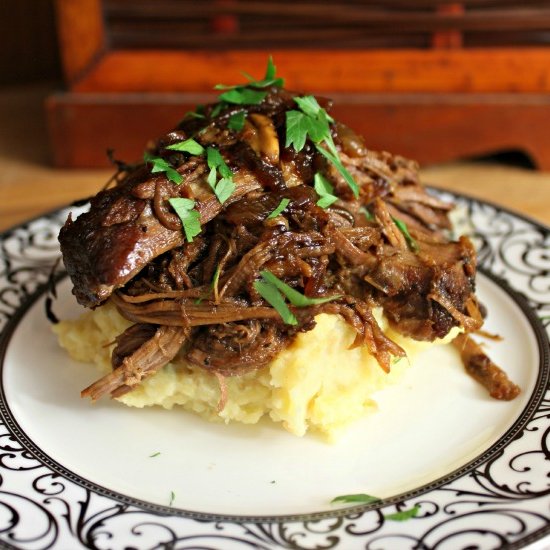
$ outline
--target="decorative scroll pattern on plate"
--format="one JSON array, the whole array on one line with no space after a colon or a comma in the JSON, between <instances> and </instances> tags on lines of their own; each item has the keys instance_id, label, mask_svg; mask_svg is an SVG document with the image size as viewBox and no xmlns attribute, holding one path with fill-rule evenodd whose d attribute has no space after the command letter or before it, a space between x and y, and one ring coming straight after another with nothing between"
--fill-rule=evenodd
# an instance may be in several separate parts
<instances>
[{"instance_id":1,"label":"decorative scroll pattern on plate","mask_svg":"<svg viewBox=\"0 0 550 550\"><path fill-rule=\"evenodd\" d=\"M8 548L43 550L50 548L137 549L169 548L256 549L318 549L343 548L392 549L517 548L550 532L550 452L550 397L545 395L548 378L548 349L546 337L542 335L541 362L543 372L521 423L502 437L490 450L459 471L435 483L379 504L306 516L262 518L235 518L187 512L140 502L95 486L56 465L36 449L23 445L17 426L10 420L9 405L0 395L0 541ZM482 268L522 294L532 309L542 318L550 315L550 237L548 229L497 207L460 196L439 193L443 198L454 199L471 222ZM52 264L58 255L57 233L69 210L65 209L30 222L0 236L0 354L8 344L10 331L38 289L47 282ZM418 505L419 514L406 522L389 521L386 515ZM534 328L543 333L534 321Z\"/></svg>"}]
</instances>

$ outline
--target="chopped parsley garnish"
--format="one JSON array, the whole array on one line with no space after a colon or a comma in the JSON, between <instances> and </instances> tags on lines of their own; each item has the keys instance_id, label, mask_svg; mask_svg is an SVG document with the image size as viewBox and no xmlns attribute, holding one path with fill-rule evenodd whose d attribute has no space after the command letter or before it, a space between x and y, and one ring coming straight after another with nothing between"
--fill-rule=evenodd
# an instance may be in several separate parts
<instances>
[{"instance_id":1,"label":"chopped parsley garnish","mask_svg":"<svg viewBox=\"0 0 550 550\"><path fill-rule=\"evenodd\" d=\"M331 139L332 145L329 146L330 151L328 151L322 147L318 144L316 144L316 148L318 151L320 153L332 163L340 173L352 191L355 197L358 198L359 194L359 189L353 178L346 168L344 167L339 158L338 153L333 142L332 141L332 136Z\"/></svg>"},{"instance_id":2,"label":"chopped parsley garnish","mask_svg":"<svg viewBox=\"0 0 550 550\"><path fill-rule=\"evenodd\" d=\"M245 123L246 115L245 111L240 111L231 115L228 121L227 127L235 131L241 131L243 128Z\"/></svg>"},{"instance_id":3,"label":"chopped parsley garnish","mask_svg":"<svg viewBox=\"0 0 550 550\"><path fill-rule=\"evenodd\" d=\"M315 115L309 114L302 111L292 110L286 112L286 147L293 145L295 150L298 152L303 148L308 137L314 142L317 148L320 143L324 141L333 143L329 125L329 117L325 110L319 107ZM311 105L308 102L308 112L312 113ZM300 99L306 99L296 97L295 100ZM334 151L337 152L334 146ZM313 98L313 96L306 96Z\"/></svg>"},{"instance_id":4,"label":"chopped parsley garnish","mask_svg":"<svg viewBox=\"0 0 550 550\"><path fill-rule=\"evenodd\" d=\"M302 97L295 97L294 100L305 114L311 117L318 117L323 110L326 117L328 122L334 122L334 121L319 104L314 96L304 96Z\"/></svg>"},{"instance_id":5,"label":"chopped parsley garnish","mask_svg":"<svg viewBox=\"0 0 550 550\"><path fill-rule=\"evenodd\" d=\"M161 453L157 451L157 452L154 453L148 456L151 458L159 456Z\"/></svg>"},{"instance_id":6,"label":"chopped parsley garnish","mask_svg":"<svg viewBox=\"0 0 550 550\"><path fill-rule=\"evenodd\" d=\"M313 96L305 96L293 98L301 110L291 110L286 112L286 148L292 145L298 153L304 147L308 137L313 142L318 152L333 164L351 189L356 199L359 194L359 188L351 175L341 162L331 134L329 123L334 121L320 105Z\"/></svg>"},{"instance_id":7,"label":"chopped parsley garnish","mask_svg":"<svg viewBox=\"0 0 550 550\"><path fill-rule=\"evenodd\" d=\"M266 91L255 90L247 87L238 87L222 93L219 97L220 100L227 103L242 105L255 105L260 104L267 95Z\"/></svg>"},{"instance_id":8,"label":"chopped parsley garnish","mask_svg":"<svg viewBox=\"0 0 550 550\"><path fill-rule=\"evenodd\" d=\"M333 194L334 190L330 182L319 172L314 175L314 188L320 198L316 204L322 208L326 209L329 206L338 200L338 197Z\"/></svg>"},{"instance_id":9,"label":"chopped parsley garnish","mask_svg":"<svg viewBox=\"0 0 550 550\"><path fill-rule=\"evenodd\" d=\"M270 55L265 75L262 80L257 80L245 73L244 74L248 80L247 84L231 86L220 84L216 85L214 89L227 90L221 94L218 99L222 102L212 112L211 116L215 117L220 113L224 103L243 105L255 105L260 104L267 95L268 92L262 89L272 86L277 86L282 87L284 84L284 79L276 77L276 68Z\"/></svg>"},{"instance_id":10,"label":"chopped parsley garnish","mask_svg":"<svg viewBox=\"0 0 550 550\"><path fill-rule=\"evenodd\" d=\"M204 148L198 142L191 138L186 140L175 143L166 147L166 149L182 152L186 152L192 155L200 155L204 154Z\"/></svg>"},{"instance_id":11,"label":"chopped parsley garnish","mask_svg":"<svg viewBox=\"0 0 550 550\"><path fill-rule=\"evenodd\" d=\"M308 297L297 291L282 281L268 270L260 271L261 276L269 283L273 285L286 296L293 305L299 307L304 307L321 304L340 298L342 295L334 295L325 297L313 298Z\"/></svg>"},{"instance_id":12,"label":"chopped parsley garnish","mask_svg":"<svg viewBox=\"0 0 550 550\"><path fill-rule=\"evenodd\" d=\"M151 170L152 173L157 173L164 172L169 180L179 185L183 180L183 178L168 161L160 157L156 157L147 152L143 155L144 162L152 164L153 166Z\"/></svg>"},{"instance_id":13,"label":"chopped parsley garnish","mask_svg":"<svg viewBox=\"0 0 550 550\"><path fill-rule=\"evenodd\" d=\"M173 503L174 505L175 497L176 496L174 492L175 491L171 491L170 494L169 506L172 507Z\"/></svg>"},{"instance_id":14,"label":"chopped parsley garnish","mask_svg":"<svg viewBox=\"0 0 550 550\"><path fill-rule=\"evenodd\" d=\"M370 504L375 502L380 501L380 498L367 494L363 493L357 494L341 495L332 499L331 503L340 503L363 504Z\"/></svg>"},{"instance_id":15,"label":"chopped parsley garnish","mask_svg":"<svg viewBox=\"0 0 550 550\"><path fill-rule=\"evenodd\" d=\"M279 314L286 324L295 325L299 322L291 311L290 311L281 294L273 284L262 281L255 281L253 285L255 289Z\"/></svg>"},{"instance_id":16,"label":"chopped parsley garnish","mask_svg":"<svg viewBox=\"0 0 550 550\"><path fill-rule=\"evenodd\" d=\"M223 204L235 190L235 185L233 181L233 175L230 169L217 149L213 147L208 147L206 151L207 155L207 162L210 172L207 178L207 182L213 190L220 203Z\"/></svg>"},{"instance_id":17,"label":"chopped parsley garnish","mask_svg":"<svg viewBox=\"0 0 550 550\"><path fill-rule=\"evenodd\" d=\"M283 78L276 77L276 67L273 62L272 56L269 56L265 75L263 79L259 81L254 79L252 76L244 72L242 73L249 81L249 85L258 88L263 88L271 86L283 87L285 82Z\"/></svg>"},{"instance_id":18,"label":"chopped parsley garnish","mask_svg":"<svg viewBox=\"0 0 550 550\"><path fill-rule=\"evenodd\" d=\"M264 281L256 281L253 286L263 298L274 307L283 319L286 324L297 325L297 320L285 303L283 295L289 300L291 304L297 307L305 307L325 303L340 298L342 295L335 295L326 297L314 298L310 298L297 291L282 281L269 271L263 269L260 273Z\"/></svg>"},{"instance_id":19,"label":"chopped parsley garnish","mask_svg":"<svg viewBox=\"0 0 550 550\"><path fill-rule=\"evenodd\" d=\"M219 289L218 291L219 278L221 269L219 263L216 267L212 280L210 284L210 291L214 296L214 301L217 302L219 301ZM208 299L210 293L206 293L197 298L194 303L197 305L201 303L204 299Z\"/></svg>"},{"instance_id":20,"label":"chopped parsley garnish","mask_svg":"<svg viewBox=\"0 0 550 550\"><path fill-rule=\"evenodd\" d=\"M405 521L413 518L417 516L420 510L420 506L418 504L413 507L407 510L402 511L391 514L384 515L384 519L392 521Z\"/></svg>"},{"instance_id":21,"label":"chopped parsley garnish","mask_svg":"<svg viewBox=\"0 0 550 550\"><path fill-rule=\"evenodd\" d=\"M204 105L198 104L195 110L196 111L188 111L184 116L183 120L187 119L188 118L205 119L206 118L205 113L205 109Z\"/></svg>"},{"instance_id":22,"label":"chopped parsley garnish","mask_svg":"<svg viewBox=\"0 0 550 550\"><path fill-rule=\"evenodd\" d=\"M211 112L211 118L215 118L219 115L223 108L225 108L226 104L222 102L218 102L213 108Z\"/></svg>"},{"instance_id":23,"label":"chopped parsley garnish","mask_svg":"<svg viewBox=\"0 0 550 550\"><path fill-rule=\"evenodd\" d=\"M416 252L419 250L418 244L415 240L410 234L407 225L401 220L397 218L392 218L395 224L404 236L407 243L411 251Z\"/></svg>"},{"instance_id":24,"label":"chopped parsley garnish","mask_svg":"<svg viewBox=\"0 0 550 550\"><path fill-rule=\"evenodd\" d=\"M371 504L382 500L378 497L363 493L359 493L357 494L352 494L337 496L331 500L331 504ZM392 521L405 521L413 518L417 516L420 510L420 506L417 504L412 508L394 513L383 515L384 519Z\"/></svg>"},{"instance_id":25,"label":"chopped parsley garnish","mask_svg":"<svg viewBox=\"0 0 550 550\"><path fill-rule=\"evenodd\" d=\"M284 211L290 202L290 199L286 198L282 198L278 206L265 218L268 219L272 219L276 217Z\"/></svg>"},{"instance_id":26,"label":"chopped parsley garnish","mask_svg":"<svg viewBox=\"0 0 550 550\"><path fill-rule=\"evenodd\" d=\"M199 212L195 208L195 200L184 198L170 198L168 201L182 222L183 229L188 242L193 242L193 238L200 233L201 229Z\"/></svg>"},{"instance_id":27,"label":"chopped parsley garnish","mask_svg":"<svg viewBox=\"0 0 550 550\"><path fill-rule=\"evenodd\" d=\"M361 207L360 210L365 216L368 221L375 221L375 217L373 215L366 207Z\"/></svg>"}]
</instances>

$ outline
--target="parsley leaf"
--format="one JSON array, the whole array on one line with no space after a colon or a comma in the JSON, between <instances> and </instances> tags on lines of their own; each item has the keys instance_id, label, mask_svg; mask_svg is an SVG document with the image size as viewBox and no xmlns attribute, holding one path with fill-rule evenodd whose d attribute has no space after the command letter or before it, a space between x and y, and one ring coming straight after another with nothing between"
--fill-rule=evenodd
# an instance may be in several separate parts
<instances>
[{"instance_id":1,"label":"parsley leaf","mask_svg":"<svg viewBox=\"0 0 550 550\"><path fill-rule=\"evenodd\" d=\"M374 221L375 219L375 218L371 212L365 207L361 207L360 210L365 216L368 221Z\"/></svg>"},{"instance_id":2,"label":"parsley leaf","mask_svg":"<svg viewBox=\"0 0 550 550\"><path fill-rule=\"evenodd\" d=\"M321 108L314 96L304 96L302 97L294 97L294 100L305 114L312 117L316 117L320 112Z\"/></svg>"},{"instance_id":3,"label":"parsley leaf","mask_svg":"<svg viewBox=\"0 0 550 550\"><path fill-rule=\"evenodd\" d=\"M285 82L283 78L276 78L276 67L273 62L272 56L269 56L265 75L263 80L257 81L250 75L246 73L242 73L249 81L249 86L260 88L264 88L270 86L274 86L283 87Z\"/></svg>"},{"instance_id":4,"label":"parsley leaf","mask_svg":"<svg viewBox=\"0 0 550 550\"><path fill-rule=\"evenodd\" d=\"M219 96L220 100L227 103L242 105L255 105L260 104L267 95L267 92L252 89L245 87L241 88L239 87L226 91Z\"/></svg>"},{"instance_id":5,"label":"parsley leaf","mask_svg":"<svg viewBox=\"0 0 550 550\"><path fill-rule=\"evenodd\" d=\"M276 217L284 211L290 202L290 199L286 198L282 198L278 206L265 218L268 219L272 219Z\"/></svg>"},{"instance_id":6,"label":"parsley leaf","mask_svg":"<svg viewBox=\"0 0 550 550\"><path fill-rule=\"evenodd\" d=\"M322 208L326 208L338 200L338 197L333 194L334 189L330 182L319 172L314 175L314 188L320 198L316 204Z\"/></svg>"},{"instance_id":7,"label":"parsley leaf","mask_svg":"<svg viewBox=\"0 0 550 550\"><path fill-rule=\"evenodd\" d=\"M407 510L402 511L391 514L384 515L384 519L392 521L405 521L413 518L417 516L420 510L420 506L418 504L413 507Z\"/></svg>"},{"instance_id":8,"label":"parsley leaf","mask_svg":"<svg viewBox=\"0 0 550 550\"><path fill-rule=\"evenodd\" d=\"M257 80L245 73L244 74L249 82L243 85L228 86L221 84L216 85L214 89L221 90L227 90L219 96L220 103L214 108L211 115L213 118L218 115L225 104L250 105L256 105L261 103L267 95L268 92L262 89L272 86L278 86L280 87L284 85L284 79L276 77L276 68L270 55L268 61L265 75L262 80Z\"/></svg>"},{"instance_id":9,"label":"parsley leaf","mask_svg":"<svg viewBox=\"0 0 550 550\"><path fill-rule=\"evenodd\" d=\"M210 115L211 118L215 118L219 115L222 110L222 109L226 107L226 104L222 102L218 103L213 107L213 108Z\"/></svg>"},{"instance_id":10,"label":"parsley leaf","mask_svg":"<svg viewBox=\"0 0 550 550\"><path fill-rule=\"evenodd\" d=\"M235 189L235 185L232 178L221 178L216 185L214 191L220 203L223 204L231 196Z\"/></svg>"},{"instance_id":11,"label":"parsley leaf","mask_svg":"<svg viewBox=\"0 0 550 550\"><path fill-rule=\"evenodd\" d=\"M169 506L172 507L173 503L174 505L175 497L176 496L174 492L175 491L171 491L170 494Z\"/></svg>"},{"instance_id":12,"label":"parsley leaf","mask_svg":"<svg viewBox=\"0 0 550 550\"><path fill-rule=\"evenodd\" d=\"M153 166L151 170L152 173L157 173L164 172L169 180L179 185L183 180L183 178L168 161L160 157L156 157L147 152L143 155L144 162L152 164Z\"/></svg>"},{"instance_id":13,"label":"parsley leaf","mask_svg":"<svg viewBox=\"0 0 550 550\"><path fill-rule=\"evenodd\" d=\"M309 118L302 112L294 110L286 111L286 140L285 147L293 146L296 151L297 152L301 151L305 145L305 144L310 126Z\"/></svg>"},{"instance_id":14,"label":"parsley leaf","mask_svg":"<svg viewBox=\"0 0 550 550\"><path fill-rule=\"evenodd\" d=\"M359 197L359 188L351 175L341 162L331 134L329 123L334 121L319 104L313 96L306 96L302 97L294 97L294 101L299 105L300 111L292 110L286 112L286 148L292 145L298 153L304 146L308 137L313 141L317 150L335 166L351 189L355 197ZM325 144L328 150L320 145Z\"/></svg>"},{"instance_id":15,"label":"parsley leaf","mask_svg":"<svg viewBox=\"0 0 550 550\"><path fill-rule=\"evenodd\" d=\"M268 270L264 270L260 272L260 274L264 280L274 286L286 296L292 305L299 307L306 307L310 305L315 305L325 303L340 298L342 295L334 295L326 297L312 298L306 296L291 287L282 281Z\"/></svg>"},{"instance_id":16,"label":"parsley leaf","mask_svg":"<svg viewBox=\"0 0 550 550\"><path fill-rule=\"evenodd\" d=\"M276 68L273 62L272 55L268 59L266 71L264 78L261 80L256 79L246 72L242 72L249 82L245 85L240 85L228 86L220 84L216 85L214 89L223 89L227 90L236 89L247 87L260 88L265 88L271 86L276 86L280 87L284 86L284 79L276 76Z\"/></svg>"},{"instance_id":17,"label":"parsley leaf","mask_svg":"<svg viewBox=\"0 0 550 550\"><path fill-rule=\"evenodd\" d=\"M208 147L206 153L207 151L207 161L209 168L213 168L217 169L222 177L228 178L232 178L232 173L230 169L225 162L218 149L212 147Z\"/></svg>"},{"instance_id":18,"label":"parsley leaf","mask_svg":"<svg viewBox=\"0 0 550 550\"><path fill-rule=\"evenodd\" d=\"M283 294L295 307L305 307L311 305L324 303L339 298L341 295L319 298L309 298L292 288L270 272L266 270L260 272L263 281L254 281L254 288L268 303L274 307L286 324L296 325L298 322L296 318L284 301Z\"/></svg>"},{"instance_id":19,"label":"parsley leaf","mask_svg":"<svg viewBox=\"0 0 550 550\"><path fill-rule=\"evenodd\" d=\"M194 209L195 205L195 200L184 198L170 198L168 201L180 219L181 220L185 235L188 242L193 242L193 238L201 232L200 215L198 211Z\"/></svg>"},{"instance_id":20,"label":"parsley leaf","mask_svg":"<svg viewBox=\"0 0 550 550\"><path fill-rule=\"evenodd\" d=\"M407 225L401 220L397 218L392 217L395 224L404 236L407 243L411 251L418 253L419 247L416 241L410 234Z\"/></svg>"},{"instance_id":21,"label":"parsley leaf","mask_svg":"<svg viewBox=\"0 0 550 550\"><path fill-rule=\"evenodd\" d=\"M346 168L342 164L337 154L328 151L320 146L321 145L316 144L317 151L327 158L331 162L333 163L351 189L356 199L359 195L359 189L353 178Z\"/></svg>"},{"instance_id":22,"label":"parsley leaf","mask_svg":"<svg viewBox=\"0 0 550 550\"><path fill-rule=\"evenodd\" d=\"M186 112L183 118L183 120L190 118L202 119L206 119L205 113L205 109L204 105L200 104L198 104L195 110L196 111L190 111Z\"/></svg>"},{"instance_id":23,"label":"parsley leaf","mask_svg":"<svg viewBox=\"0 0 550 550\"><path fill-rule=\"evenodd\" d=\"M279 314L286 324L295 325L298 323L297 319L289 309L282 296L275 286L269 283L261 281L255 281L253 285L255 289Z\"/></svg>"},{"instance_id":24,"label":"parsley leaf","mask_svg":"<svg viewBox=\"0 0 550 550\"><path fill-rule=\"evenodd\" d=\"M231 115L228 121L227 128L237 131L241 131L244 127L246 115L245 111L240 111Z\"/></svg>"},{"instance_id":25,"label":"parsley leaf","mask_svg":"<svg viewBox=\"0 0 550 550\"><path fill-rule=\"evenodd\" d=\"M331 500L331 503L355 503L368 504L376 502L380 500L379 498L368 494L360 493L358 494L340 495Z\"/></svg>"},{"instance_id":26,"label":"parsley leaf","mask_svg":"<svg viewBox=\"0 0 550 550\"><path fill-rule=\"evenodd\" d=\"M231 195L235 189L235 184L233 181L233 174L218 150L213 147L208 147L206 151L207 155L207 163L210 170L207 180L208 183L213 190L220 203L223 204ZM221 176L218 182L217 174Z\"/></svg>"},{"instance_id":27,"label":"parsley leaf","mask_svg":"<svg viewBox=\"0 0 550 550\"><path fill-rule=\"evenodd\" d=\"M193 155L202 155L205 151L203 147L198 142L191 138L186 140L175 143L166 147L166 149L183 152L189 153Z\"/></svg>"}]
</instances>

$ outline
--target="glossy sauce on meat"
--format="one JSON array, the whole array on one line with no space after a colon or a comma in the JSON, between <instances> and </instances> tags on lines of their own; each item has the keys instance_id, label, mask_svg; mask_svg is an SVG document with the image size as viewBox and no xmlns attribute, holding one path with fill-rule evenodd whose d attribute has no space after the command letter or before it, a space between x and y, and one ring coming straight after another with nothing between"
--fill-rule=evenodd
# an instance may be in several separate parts
<instances>
[{"instance_id":1,"label":"glossy sauce on meat","mask_svg":"<svg viewBox=\"0 0 550 550\"><path fill-rule=\"evenodd\" d=\"M154 172L148 163L118 173L115 186L92 198L90 210L75 220L69 217L59 236L65 265L73 283L76 299L86 307L96 307L112 299L122 314L136 324L119 337L113 357L113 372L83 392L94 399L106 394L121 395L183 350L189 361L220 376L236 376L267 364L300 331L310 330L321 311L341 315L357 332L356 345L365 345L384 369L405 352L384 335L371 311L380 305L393 327L407 336L430 341L444 336L456 325L471 333L482 324L474 291L476 264L475 250L466 237L453 241L448 234L450 205L426 193L419 180L417 164L401 157L370 151L353 131L340 123L330 125L340 160L360 189L357 199L337 168L308 141L300 152L286 146L285 115L296 106L293 94L273 86L260 105L227 106L216 113L213 106L206 107L204 118L187 118L178 128L159 139L149 152L169 163L182 178L177 185L164 173ZM288 324L254 287L264 269L308 298L339 296L334 301L302 307L290 307L297 324ZM204 156L173 151L167 147L192 137L203 147L215 147L231 170L234 190L222 205L208 183L209 168ZM191 242L184 237L181 223L168 202L173 198L194 199L202 230ZM321 207L313 184L317 173L329 181L338 200L326 208ZM245 123L239 131L228 126L231 115L244 111ZM289 203L278 216L269 216L282 201Z\"/></svg>"}]
</instances>

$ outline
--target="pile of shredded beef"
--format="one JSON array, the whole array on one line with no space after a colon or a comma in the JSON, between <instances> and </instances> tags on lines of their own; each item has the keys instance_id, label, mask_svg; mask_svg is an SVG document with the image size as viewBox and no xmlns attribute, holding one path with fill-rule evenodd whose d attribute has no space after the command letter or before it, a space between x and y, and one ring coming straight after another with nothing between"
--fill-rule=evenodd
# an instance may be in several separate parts
<instances>
[{"instance_id":1,"label":"pile of shredded beef","mask_svg":"<svg viewBox=\"0 0 550 550\"><path fill-rule=\"evenodd\" d=\"M389 371L392 358L403 356L405 351L385 336L373 316L373 309L381 306L393 329L414 339L430 341L444 336L456 325L469 334L480 328L483 321L475 294L476 254L467 237L451 240L448 213L452 206L427 193L419 181L417 164L401 157L370 151L352 130L331 119L330 130L341 161L360 189L358 199L337 169L309 139L300 153L286 146L285 112L296 108L295 95L279 87L269 87L265 99L256 105L208 105L200 116L189 116L150 148L150 154L166 160L184 179L178 185L164 172L153 172L150 163L120 167L113 185L92 198L90 211L66 222L59 235L65 266L72 280L77 301L92 309L110 300L133 325L118 337L112 356L113 371L82 392L94 400L106 394L119 397L181 353L190 362L222 378L239 375L265 366L300 332L311 330L319 313L338 314L357 331L354 346L365 345L384 370ZM298 323L287 324L276 309L259 294L255 285L264 269L308 298L337 296L325 303L299 307L288 305ZM231 170L235 189L222 205L207 182L209 171L205 157L166 148L191 137L203 147L215 147ZM190 241L168 199L176 197L194 199L200 218L200 233ZM518 392L495 365L486 385L497 397L509 399ZM331 183L338 200L324 209L312 184L318 172ZM244 111L243 129L233 130L227 126L232 115ZM285 198L289 203L279 215L269 216ZM318 100L327 111L331 108L328 101ZM461 349L469 345L463 337Z\"/></svg>"}]
</instances>

